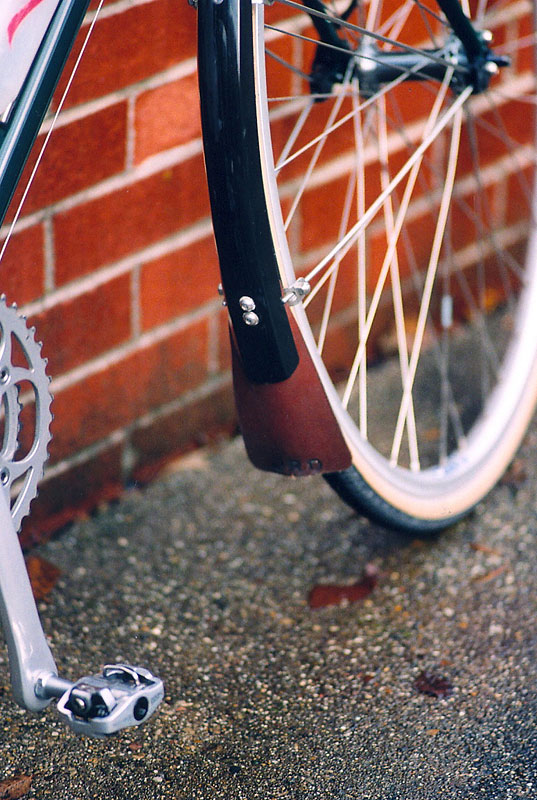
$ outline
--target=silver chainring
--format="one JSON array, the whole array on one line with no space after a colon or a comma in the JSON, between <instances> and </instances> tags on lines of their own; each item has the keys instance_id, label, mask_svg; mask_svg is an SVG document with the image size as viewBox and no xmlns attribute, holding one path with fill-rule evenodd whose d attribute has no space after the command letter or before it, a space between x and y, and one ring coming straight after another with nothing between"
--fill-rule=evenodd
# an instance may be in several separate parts
<instances>
[{"instance_id":1,"label":"silver chainring","mask_svg":"<svg viewBox=\"0 0 537 800\"><path fill-rule=\"evenodd\" d=\"M43 474L44 465L48 455L48 444L51 438L50 427L52 416L50 408L52 399L49 386L50 380L46 373L46 361L41 355L41 344L35 341L35 329L27 327L26 320L17 313L16 306L8 306L3 294L0 298L0 486L10 507L15 530L19 529L24 516L28 514L31 502L37 494L37 484Z\"/></svg>"}]
</instances>

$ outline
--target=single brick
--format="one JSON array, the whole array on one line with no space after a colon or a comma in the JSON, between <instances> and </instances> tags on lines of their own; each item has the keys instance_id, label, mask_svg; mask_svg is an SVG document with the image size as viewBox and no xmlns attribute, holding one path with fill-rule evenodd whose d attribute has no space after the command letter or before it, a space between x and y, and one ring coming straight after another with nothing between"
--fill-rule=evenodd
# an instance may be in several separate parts
<instances>
[{"instance_id":1,"label":"single brick","mask_svg":"<svg viewBox=\"0 0 537 800\"><path fill-rule=\"evenodd\" d=\"M237 430L236 416L232 389L229 385L179 410L160 416L149 425L135 430L132 436L132 444L137 457L137 462L132 476L136 482L145 483L154 478L170 459L195 448L206 445L224 436L229 436Z\"/></svg>"},{"instance_id":2,"label":"single brick","mask_svg":"<svg viewBox=\"0 0 537 800\"><path fill-rule=\"evenodd\" d=\"M0 292L5 294L9 302L15 302L19 305L33 301L42 294L44 286L44 238L43 227L40 223L22 231L14 233L10 241L0 264Z\"/></svg>"},{"instance_id":3,"label":"single brick","mask_svg":"<svg viewBox=\"0 0 537 800\"><path fill-rule=\"evenodd\" d=\"M218 264L213 237L208 237L148 263L142 267L140 282L140 298L142 329L146 330L196 308L217 297L218 273Z\"/></svg>"},{"instance_id":4,"label":"single brick","mask_svg":"<svg viewBox=\"0 0 537 800\"><path fill-rule=\"evenodd\" d=\"M193 74L143 93L136 99L135 116L135 162L139 163L149 156L200 137L201 129L197 75Z\"/></svg>"},{"instance_id":5,"label":"single brick","mask_svg":"<svg viewBox=\"0 0 537 800\"><path fill-rule=\"evenodd\" d=\"M131 333L130 304L130 274L122 275L91 291L54 306L38 314L30 320L36 326L38 337L44 342L43 353L49 360L48 370L51 375L57 376L95 357L127 340Z\"/></svg>"},{"instance_id":6,"label":"single brick","mask_svg":"<svg viewBox=\"0 0 537 800\"><path fill-rule=\"evenodd\" d=\"M56 216L54 222L56 257L56 280L60 285L156 242L209 214L208 197L203 178L203 159L200 155L126 187L73 208Z\"/></svg>"},{"instance_id":7,"label":"single brick","mask_svg":"<svg viewBox=\"0 0 537 800\"><path fill-rule=\"evenodd\" d=\"M187 58L194 57L196 52L196 12L192 9L178 7L177 0L154 0L99 19L96 25L68 95L65 107L69 107L124 88L159 72ZM62 93L87 31L85 25L79 34L78 43L73 50L56 94L56 103Z\"/></svg>"},{"instance_id":8,"label":"single brick","mask_svg":"<svg viewBox=\"0 0 537 800\"><path fill-rule=\"evenodd\" d=\"M57 393L54 402L54 437L50 448L52 461L67 458L81 449L132 423L142 415L178 397L182 394L202 384L207 374L207 325L202 321L152 345L136 351L117 363Z\"/></svg>"},{"instance_id":9,"label":"single brick","mask_svg":"<svg viewBox=\"0 0 537 800\"><path fill-rule=\"evenodd\" d=\"M64 126L56 128L51 136L30 190L25 200L23 213L27 214L47 206L99 182L123 170L125 166L127 105L121 102ZM41 149L44 138L42 134L37 140L6 218L11 218L18 204Z\"/></svg>"}]
</instances>

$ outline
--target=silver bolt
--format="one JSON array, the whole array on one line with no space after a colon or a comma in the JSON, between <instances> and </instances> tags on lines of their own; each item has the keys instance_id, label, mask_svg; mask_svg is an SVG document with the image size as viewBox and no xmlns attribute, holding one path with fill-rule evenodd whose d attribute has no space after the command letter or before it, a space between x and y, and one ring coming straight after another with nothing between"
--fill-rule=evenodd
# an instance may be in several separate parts
<instances>
[{"instance_id":1,"label":"silver bolt","mask_svg":"<svg viewBox=\"0 0 537 800\"><path fill-rule=\"evenodd\" d=\"M499 71L498 63L497 65L494 61L489 61L484 65L484 69L492 75L497 74Z\"/></svg>"},{"instance_id":2,"label":"silver bolt","mask_svg":"<svg viewBox=\"0 0 537 800\"><path fill-rule=\"evenodd\" d=\"M241 309L246 312L252 311L256 308L256 304L252 298L248 296L242 296L239 300L239 304Z\"/></svg>"},{"instance_id":3,"label":"silver bolt","mask_svg":"<svg viewBox=\"0 0 537 800\"><path fill-rule=\"evenodd\" d=\"M222 285L221 282L218 286L218 293L221 298L222 296L222 304L223 306L227 306L227 302L224 295L224 290Z\"/></svg>"},{"instance_id":4,"label":"silver bolt","mask_svg":"<svg viewBox=\"0 0 537 800\"><path fill-rule=\"evenodd\" d=\"M243 320L247 326L254 326L258 325L259 321L259 317L255 312L251 311L246 311L243 315Z\"/></svg>"},{"instance_id":5,"label":"silver bolt","mask_svg":"<svg viewBox=\"0 0 537 800\"><path fill-rule=\"evenodd\" d=\"M282 302L291 306L298 304L311 290L311 287L308 281L304 277L299 277L294 284L286 289L282 297Z\"/></svg>"},{"instance_id":6,"label":"silver bolt","mask_svg":"<svg viewBox=\"0 0 537 800\"><path fill-rule=\"evenodd\" d=\"M75 696L72 697L72 702L73 706L75 706L79 712L83 712L87 710L87 703L85 699L81 697Z\"/></svg>"},{"instance_id":7,"label":"silver bolt","mask_svg":"<svg viewBox=\"0 0 537 800\"><path fill-rule=\"evenodd\" d=\"M492 31L488 30L484 30L482 33L482 37L484 41L488 43L492 42L493 38L493 34Z\"/></svg>"},{"instance_id":8,"label":"silver bolt","mask_svg":"<svg viewBox=\"0 0 537 800\"><path fill-rule=\"evenodd\" d=\"M451 295L446 295L446 294L442 296L441 303L441 323L442 327L446 330L450 329L453 324L453 299Z\"/></svg>"}]
</instances>

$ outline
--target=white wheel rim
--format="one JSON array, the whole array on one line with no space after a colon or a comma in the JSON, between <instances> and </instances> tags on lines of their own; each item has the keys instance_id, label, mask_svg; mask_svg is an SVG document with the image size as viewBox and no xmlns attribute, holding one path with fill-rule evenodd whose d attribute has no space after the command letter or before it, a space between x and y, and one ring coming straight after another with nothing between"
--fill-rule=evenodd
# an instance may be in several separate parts
<instances>
[{"instance_id":1,"label":"white wheel rim","mask_svg":"<svg viewBox=\"0 0 537 800\"><path fill-rule=\"evenodd\" d=\"M537 339L537 316L533 311L537 306L535 264L537 258L535 230L533 228L527 254L526 288L522 293L516 317L517 331L502 365L501 378L488 401L481 420L468 435L466 444L440 466L414 471L410 468L390 465L389 460L379 454L362 435L357 424L345 408L351 391L343 392L343 403L328 374L303 307L293 307L293 312L315 364L353 457L353 463L370 487L402 512L424 519L441 519L456 515L474 505L498 479L523 435L532 412L537 391L537 361L526 354L535 352ZM260 131L261 157L267 203L283 285L289 285L296 279L285 231L273 161L265 77L263 6L254 5L254 55L258 121ZM417 148L404 167L405 173L391 178L391 184L406 180L436 137L439 127L450 128L452 148L456 152L463 110L468 98L463 93L450 105L449 116L431 121L432 134L424 137L422 146ZM397 427L395 451L412 417L412 396L407 392ZM366 212L371 220L384 203L394 230L397 223L394 209L389 210L392 188L385 191L373 210ZM330 263L333 275L338 254L331 251L307 277L315 277ZM364 227L363 215L347 232L338 246L341 250ZM446 184L440 208L442 213L449 204L453 184ZM406 374L413 374L416 360L409 351ZM431 272L435 273L438 263L438 248L431 258ZM424 336L424 320L418 320L419 336ZM367 317L363 306L358 312L363 324ZM390 273L390 257L384 264L386 274ZM445 217L436 229L440 236ZM354 360L359 364L362 356L358 351ZM482 96L470 102L483 102ZM330 274L324 281L330 283Z\"/></svg>"}]
</instances>

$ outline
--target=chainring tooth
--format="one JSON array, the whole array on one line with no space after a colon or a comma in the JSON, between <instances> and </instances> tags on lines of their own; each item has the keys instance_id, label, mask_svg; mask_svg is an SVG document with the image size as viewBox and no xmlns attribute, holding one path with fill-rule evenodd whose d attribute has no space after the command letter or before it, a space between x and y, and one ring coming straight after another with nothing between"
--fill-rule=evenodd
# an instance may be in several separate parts
<instances>
[{"instance_id":1,"label":"chainring tooth","mask_svg":"<svg viewBox=\"0 0 537 800\"><path fill-rule=\"evenodd\" d=\"M2 339L1 368L9 374L4 386L0 381L0 402L3 408L4 422L4 437L0 454L0 488L5 492L7 501L11 506L11 512L15 528L19 529L23 518L29 513L30 505L37 493L37 485L44 472L44 465L48 457L48 444L51 438L50 427L52 421L50 383L50 378L46 373L47 360L41 356L42 343L35 340L35 327L27 327L26 318L18 313L16 304L8 305L5 295L0 295L0 331ZM27 452L20 460L15 458L20 445L21 417L22 410L31 404L21 404L19 379L31 384L33 391L34 438ZM14 364L11 343L14 337L25 359L24 378L11 380L11 374L20 367Z\"/></svg>"}]
</instances>

